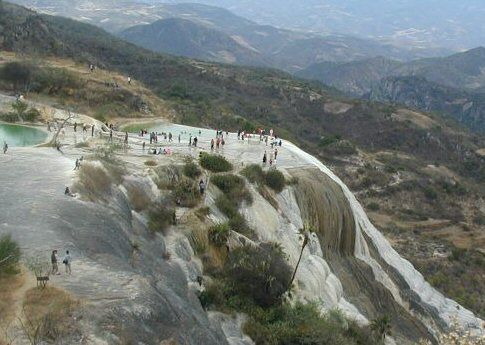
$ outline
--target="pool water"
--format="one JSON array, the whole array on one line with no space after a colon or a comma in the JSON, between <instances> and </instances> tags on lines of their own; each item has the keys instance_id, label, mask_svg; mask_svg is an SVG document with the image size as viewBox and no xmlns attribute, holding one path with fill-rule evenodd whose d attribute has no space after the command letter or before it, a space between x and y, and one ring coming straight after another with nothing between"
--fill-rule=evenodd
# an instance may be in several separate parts
<instances>
[{"instance_id":1,"label":"pool water","mask_svg":"<svg viewBox=\"0 0 485 345\"><path fill-rule=\"evenodd\" d=\"M31 146L39 144L44 142L47 137L47 133L35 128L25 126L9 124L0 124L0 144L2 147L5 141L11 147L20 147Z\"/></svg>"},{"instance_id":2,"label":"pool water","mask_svg":"<svg viewBox=\"0 0 485 345\"><path fill-rule=\"evenodd\" d=\"M205 139L207 140L216 136L216 131L212 129L207 129L175 124L169 123L164 123L161 122L157 123L149 123L145 124L129 125L121 129L133 133L139 132L142 128L146 128L148 132L165 133L172 133L175 142L180 134L181 140L189 140L190 136L194 137L198 137L200 139Z\"/></svg>"}]
</instances>

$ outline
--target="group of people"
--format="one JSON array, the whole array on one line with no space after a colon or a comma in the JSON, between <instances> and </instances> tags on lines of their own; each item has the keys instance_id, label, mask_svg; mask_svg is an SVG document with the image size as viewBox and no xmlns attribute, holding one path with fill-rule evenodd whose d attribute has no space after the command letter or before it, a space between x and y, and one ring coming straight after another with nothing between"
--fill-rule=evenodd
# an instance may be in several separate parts
<instances>
[{"instance_id":1,"label":"group of people","mask_svg":"<svg viewBox=\"0 0 485 345\"><path fill-rule=\"evenodd\" d=\"M58 252L57 250L53 250L51 254L51 263L52 267L51 274L54 275L60 275L58 264L59 260L58 256ZM65 273L71 275L71 268L72 258L70 254L69 250L67 250L65 256L63 257L62 264L64 264L65 268Z\"/></svg>"},{"instance_id":2,"label":"group of people","mask_svg":"<svg viewBox=\"0 0 485 345\"><path fill-rule=\"evenodd\" d=\"M156 132L151 132L150 135L150 144L154 143L158 143L159 137L160 135L166 141L173 142L173 136L171 132L168 133L164 132L160 133ZM147 130L141 130L140 132L140 136L143 137L144 137L145 134L149 134ZM179 136L179 143L180 141L180 134Z\"/></svg>"},{"instance_id":3,"label":"group of people","mask_svg":"<svg viewBox=\"0 0 485 345\"><path fill-rule=\"evenodd\" d=\"M263 158L263 165L266 166L269 159L269 163L270 167L277 164L276 163L278 154L278 150L276 147L273 152L273 149L270 153L269 158L267 152L268 151L264 151Z\"/></svg>"},{"instance_id":4,"label":"group of people","mask_svg":"<svg viewBox=\"0 0 485 345\"><path fill-rule=\"evenodd\" d=\"M84 159L84 158L82 155L81 157L76 159L75 164L74 170L79 170Z\"/></svg>"}]
</instances>

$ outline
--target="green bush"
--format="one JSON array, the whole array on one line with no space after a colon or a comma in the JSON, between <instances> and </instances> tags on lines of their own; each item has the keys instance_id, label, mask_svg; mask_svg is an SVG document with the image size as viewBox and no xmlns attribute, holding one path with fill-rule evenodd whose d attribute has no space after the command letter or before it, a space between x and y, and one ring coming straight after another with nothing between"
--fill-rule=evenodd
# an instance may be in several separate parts
<instances>
[{"instance_id":1,"label":"green bush","mask_svg":"<svg viewBox=\"0 0 485 345\"><path fill-rule=\"evenodd\" d=\"M367 208L372 211L378 211L380 209L380 205L379 204L375 202L372 202L368 204Z\"/></svg>"},{"instance_id":2,"label":"green bush","mask_svg":"<svg viewBox=\"0 0 485 345\"><path fill-rule=\"evenodd\" d=\"M271 170L266 173L265 181L266 185L272 189L276 192L279 193L283 190L286 184L285 178L283 174L280 171L276 170Z\"/></svg>"},{"instance_id":3,"label":"green bush","mask_svg":"<svg viewBox=\"0 0 485 345\"><path fill-rule=\"evenodd\" d=\"M216 246L220 247L225 245L227 242L230 232L230 228L228 224L226 223L223 223L212 226L209 230L209 238L210 242Z\"/></svg>"},{"instance_id":4,"label":"green bush","mask_svg":"<svg viewBox=\"0 0 485 345\"><path fill-rule=\"evenodd\" d=\"M226 194L222 194L215 200L215 204L222 213L228 217L229 221L228 223L230 228L234 231L249 237L252 237L254 234L253 230L250 228L245 219L238 211L238 206L235 200L230 198Z\"/></svg>"},{"instance_id":5,"label":"green bush","mask_svg":"<svg viewBox=\"0 0 485 345\"><path fill-rule=\"evenodd\" d=\"M321 315L318 306L314 304L304 304L298 303L293 306L287 304L266 310L257 310L252 312L250 319L244 327L244 331L254 340L256 344L268 344L272 345L287 344L338 345L361 345L380 344L380 342L374 338L368 328L360 328L353 322L345 320L344 316L335 317L336 312L330 312L325 315Z\"/></svg>"},{"instance_id":6,"label":"green bush","mask_svg":"<svg viewBox=\"0 0 485 345\"><path fill-rule=\"evenodd\" d=\"M150 210L149 214L148 229L152 232L160 232L164 233L170 225L174 225L176 219L175 214L175 210L164 207L160 205Z\"/></svg>"},{"instance_id":7,"label":"green bush","mask_svg":"<svg viewBox=\"0 0 485 345\"><path fill-rule=\"evenodd\" d=\"M10 62L5 64L0 70L0 79L10 83L14 91L18 91L25 88L30 81L32 77L33 72L33 68L31 65L21 62Z\"/></svg>"},{"instance_id":8,"label":"green bush","mask_svg":"<svg viewBox=\"0 0 485 345\"><path fill-rule=\"evenodd\" d=\"M0 236L0 276L5 275L10 275L19 273L18 264L20 259L21 253L20 248L16 242L11 238L10 234Z\"/></svg>"},{"instance_id":9,"label":"green bush","mask_svg":"<svg viewBox=\"0 0 485 345\"><path fill-rule=\"evenodd\" d=\"M210 171L218 173L219 172L227 172L232 170L232 164L226 160L223 156L204 153L202 153L200 157L200 163L202 167Z\"/></svg>"},{"instance_id":10,"label":"green bush","mask_svg":"<svg viewBox=\"0 0 485 345\"><path fill-rule=\"evenodd\" d=\"M265 179L265 174L261 166L256 164L252 164L245 167L241 172L241 174L247 178L249 182L254 183L260 184L264 183Z\"/></svg>"},{"instance_id":11,"label":"green bush","mask_svg":"<svg viewBox=\"0 0 485 345\"><path fill-rule=\"evenodd\" d=\"M183 170L183 174L188 177L193 179L198 178L201 174L201 172L198 166L193 162L190 161L185 163Z\"/></svg>"},{"instance_id":12,"label":"green bush","mask_svg":"<svg viewBox=\"0 0 485 345\"><path fill-rule=\"evenodd\" d=\"M423 192L426 198L430 200L435 200L438 198L438 194L435 189L431 186L426 186L425 188L424 186Z\"/></svg>"},{"instance_id":13,"label":"green bush","mask_svg":"<svg viewBox=\"0 0 485 345\"><path fill-rule=\"evenodd\" d=\"M244 179L238 176L230 174L224 175L216 175L212 177L211 182L217 186L228 198L238 205L243 201L249 202L253 201L251 195L247 189L245 183Z\"/></svg>"},{"instance_id":14,"label":"green bush","mask_svg":"<svg viewBox=\"0 0 485 345\"><path fill-rule=\"evenodd\" d=\"M239 214L238 211L237 205L225 195L221 195L215 199L215 204L220 211L230 219L234 217Z\"/></svg>"},{"instance_id":15,"label":"green bush","mask_svg":"<svg viewBox=\"0 0 485 345\"><path fill-rule=\"evenodd\" d=\"M280 246L272 243L264 243L259 246L246 246L234 249L229 255L224 268L224 274L235 294L251 299L258 305L265 308L281 304L284 295L288 289L291 277L292 271Z\"/></svg>"}]
</instances>

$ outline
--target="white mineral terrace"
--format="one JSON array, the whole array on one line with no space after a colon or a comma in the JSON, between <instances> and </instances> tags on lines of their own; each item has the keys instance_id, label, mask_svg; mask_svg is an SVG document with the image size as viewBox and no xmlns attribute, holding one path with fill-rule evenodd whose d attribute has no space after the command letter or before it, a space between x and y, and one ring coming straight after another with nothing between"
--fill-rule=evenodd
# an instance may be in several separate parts
<instances>
[{"instance_id":1,"label":"white mineral terrace","mask_svg":"<svg viewBox=\"0 0 485 345\"><path fill-rule=\"evenodd\" d=\"M134 272L102 258L83 255L87 249L73 241L69 233L81 232L83 228L96 227L102 232L102 226L114 221L105 213L100 213L95 206L74 198L66 199L63 193L65 187L72 184L77 175L73 170L76 158L90 153L89 149L77 148L73 145L92 140L90 130L83 133L81 125L75 134L71 125L61 136L63 155L52 148L11 148L6 155L0 155L0 234L10 232L18 240L25 251L47 253L53 247L73 249L74 254L73 270L75 274L69 278L62 276L53 278L54 282L80 296L98 303L105 300L132 299L139 294L138 289L145 284L143 279L134 277ZM443 322L449 325L456 319L461 325L475 332L482 332L482 321L471 312L441 294L430 286L413 266L396 252L382 234L372 225L362 207L344 183L317 159L284 139L282 146L278 148L277 167L284 172L289 168L316 167L340 185L351 206L356 224L356 235L355 256L369 265L375 276L391 293L397 302L409 310L401 297L399 288L378 262L371 257L365 236L369 238L384 262L393 267L425 305L435 309ZM210 152L210 141L215 135L215 130L200 129L158 122L149 124L148 129L173 133L173 142L169 142L160 135L158 144L150 146L147 135L143 138L134 132L129 135L129 149L119 156L132 167L129 171L135 171L133 178L146 178L146 167L143 163L150 158L166 164L181 162L186 155L197 157L201 151ZM300 248L298 232L303 223L292 188L286 188L277 198L281 210L275 210L259 193L254 193L254 204L241 210L261 240L281 242L292 264L296 262ZM297 275L298 287L295 298L300 300L321 302L323 310L338 308L363 325L369 321L361 314L357 305L353 305L345 299L342 284L326 263L318 240L315 236L305 251L304 257ZM259 141L259 136L244 141L238 140L236 134L230 133L225 137L226 145L216 152L224 156L237 166L255 163L261 164L264 151L271 152L271 146ZM192 260L194 253L187 246L187 239L171 234L166 240L166 246L174 248L175 260L185 272L187 281L193 281L192 272L200 269ZM95 140L99 141L102 124L87 117L79 116L74 121L96 124ZM172 155L159 155L147 154L150 147L171 149ZM188 147L189 135L199 138L198 148ZM124 132L114 132L114 141L124 142ZM64 111L51 110L52 114L59 118L66 115ZM210 189L205 201L210 205L213 194ZM434 326L422 320L432 331ZM3 97L3 105L11 99ZM223 218L215 211L213 217ZM103 132L104 140L108 137L108 132ZM97 239L85 240L84 245ZM147 148L142 149L143 140ZM181 133L181 143L177 141Z\"/></svg>"}]
</instances>

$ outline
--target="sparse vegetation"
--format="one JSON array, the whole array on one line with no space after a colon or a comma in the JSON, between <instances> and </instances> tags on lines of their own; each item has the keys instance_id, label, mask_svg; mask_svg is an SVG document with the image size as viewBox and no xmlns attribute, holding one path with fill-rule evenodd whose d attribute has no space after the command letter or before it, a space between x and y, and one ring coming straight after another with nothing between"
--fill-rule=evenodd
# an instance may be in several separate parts
<instances>
[{"instance_id":1,"label":"sparse vegetation","mask_svg":"<svg viewBox=\"0 0 485 345\"><path fill-rule=\"evenodd\" d=\"M260 186L265 185L273 189L276 193L280 193L286 185L286 180L283 174L279 171L275 169L271 169L266 173L259 165L253 164L244 168L240 173L247 178L251 183L256 184Z\"/></svg>"},{"instance_id":2,"label":"sparse vegetation","mask_svg":"<svg viewBox=\"0 0 485 345\"><path fill-rule=\"evenodd\" d=\"M7 275L11 275L18 274L19 270L18 266L21 254L21 251L19 245L12 238L10 234L6 234L1 236L0 237L0 277Z\"/></svg>"},{"instance_id":3,"label":"sparse vegetation","mask_svg":"<svg viewBox=\"0 0 485 345\"><path fill-rule=\"evenodd\" d=\"M223 156L204 153L202 153L200 157L200 163L203 168L215 173L226 172L231 171L233 167L231 163L226 160Z\"/></svg>"},{"instance_id":4,"label":"sparse vegetation","mask_svg":"<svg viewBox=\"0 0 485 345\"><path fill-rule=\"evenodd\" d=\"M162 205L157 205L150 210L149 213L148 229L152 232L158 232L165 233L169 226L174 225L176 220L175 214L175 210L165 207Z\"/></svg>"},{"instance_id":5,"label":"sparse vegetation","mask_svg":"<svg viewBox=\"0 0 485 345\"><path fill-rule=\"evenodd\" d=\"M145 165L149 167L154 167L158 165L158 163L154 160L148 160L144 162Z\"/></svg>"},{"instance_id":6,"label":"sparse vegetation","mask_svg":"<svg viewBox=\"0 0 485 345\"><path fill-rule=\"evenodd\" d=\"M257 184L263 184L265 180L265 173L260 165L256 164L252 164L247 166L241 171L241 174L247 178L250 183Z\"/></svg>"},{"instance_id":7,"label":"sparse vegetation","mask_svg":"<svg viewBox=\"0 0 485 345\"><path fill-rule=\"evenodd\" d=\"M189 178L195 179L199 177L201 174L201 172L199 168L195 163L191 161L187 161L184 166L183 171L184 175L188 177Z\"/></svg>"},{"instance_id":8,"label":"sparse vegetation","mask_svg":"<svg viewBox=\"0 0 485 345\"><path fill-rule=\"evenodd\" d=\"M23 305L23 316L21 319L21 327L31 344L39 344L43 341L53 343L62 340L68 339L68 336L77 334L79 325L75 320L75 316L80 307L80 303L74 299L64 291L51 287L40 290L35 288L27 291Z\"/></svg>"},{"instance_id":9,"label":"sparse vegetation","mask_svg":"<svg viewBox=\"0 0 485 345\"><path fill-rule=\"evenodd\" d=\"M111 189L112 181L103 165L99 163L97 164L86 162L80 167L78 180L74 186L74 190L91 201L102 200L106 200L107 196L110 195Z\"/></svg>"},{"instance_id":10,"label":"sparse vegetation","mask_svg":"<svg viewBox=\"0 0 485 345\"><path fill-rule=\"evenodd\" d=\"M212 244L216 246L220 247L224 246L227 242L230 232L230 228L228 223L221 223L213 226L209 228L209 239Z\"/></svg>"},{"instance_id":11,"label":"sparse vegetation","mask_svg":"<svg viewBox=\"0 0 485 345\"><path fill-rule=\"evenodd\" d=\"M280 171L276 170L270 170L266 173L265 180L266 185L273 189L276 193L280 193L284 188L286 184L286 181L284 176Z\"/></svg>"},{"instance_id":12,"label":"sparse vegetation","mask_svg":"<svg viewBox=\"0 0 485 345\"><path fill-rule=\"evenodd\" d=\"M138 212L145 210L151 203L151 199L150 198L144 190L140 187L136 185L132 184L131 184L126 187L126 188L129 200L134 210Z\"/></svg>"},{"instance_id":13,"label":"sparse vegetation","mask_svg":"<svg viewBox=\"0 0 485 345\"><path fill-rule=\"evenodd\" d=\"M198 187L197 182L184 177L182 177L179 181L175 183L172 192L172 197L174 202L178 205L184 207L195 207L199 202L201 198L201 195Z\"/></svg>"},{"instance_id":14,"label":"sparse vegetation","mask_svg":"<svg viewBox=\"0 0 485 345\"><path fill-rule=\"evenodd\" d=\"M216 175L211 178L211 182L215 185L231 200L238 205L244 201L249 203L252 202L252 198L249 192L246 187L244 179L236 175L228 174L222 175Z\"/></svg>"}]
</instances>

